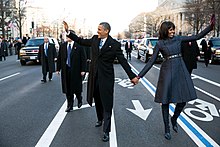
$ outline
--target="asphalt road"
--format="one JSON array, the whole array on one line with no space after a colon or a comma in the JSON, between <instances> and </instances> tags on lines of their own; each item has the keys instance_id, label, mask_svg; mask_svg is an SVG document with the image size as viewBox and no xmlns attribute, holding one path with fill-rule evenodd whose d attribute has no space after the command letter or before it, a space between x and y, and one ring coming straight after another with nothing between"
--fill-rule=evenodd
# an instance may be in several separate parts
<instances>
[{"instance_id":1,"label":"asphalt road","mask_svg":"<svg viewBox=\"0 0 220 147\"><path fill-rule=\"evenodd\" d=\"M220 65L211 65L206 68L203 62L198 62L198 69L194 70L192 76L198 96L198 100L188 103L183 112L178 120L179 128L179 132L175 133L171 128L172 139L169 141L164 138L164 128L160 105L154 102L154 95L159 73L160 64L155 64L138 85L134 87L130 84L128 78L120 64L115 64L115 78L114 105L111 130L110 141L106 143L101 141L102 133L102 127L98 128L94 127L96 120L95 107L90 107L86 102L86 78L83 84L83 108L77 109L77 99L74 104L74 111L67 113L64 112L66 106L65 97L62 93L61 88L60 77L54 73L53 81L42 84L40 81L42 77L41 70L41 66L30 63L24 67L16 60L16 56L9 56L6 61L0 62L0 147L32 147L34 146L45 147L49 146L54 147L146 147L158 147L162 146L173 147L216 146L220 146L220 91ZM136 59L136 51L133 51L130 63L134 71L138 73L146 64L141 61ZM170 106L170 113L172 116L174 106L172 103Z\"/></svg>"}]
</instances>

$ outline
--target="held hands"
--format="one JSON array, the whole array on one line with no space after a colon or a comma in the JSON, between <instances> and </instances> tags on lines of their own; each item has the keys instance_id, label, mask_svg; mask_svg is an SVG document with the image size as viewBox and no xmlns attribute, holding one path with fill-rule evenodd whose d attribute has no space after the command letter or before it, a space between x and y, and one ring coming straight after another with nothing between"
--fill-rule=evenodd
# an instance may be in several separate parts
<instances>
[{"instance_id":1,"label":"held hands","mask_svg":"<svg viewBox=\"0 0 220 147\"><path fill-rule=\"evenodd\" d=\"M131 82L132 83L135 85L138 84L139 80L139 77L136 77L132 79Z\"/></svg>"},{"instance_id":2,"label":"held hands","mask_svg":"<svg viewBox=\"0 0 220 147\"><path fill-rule=\"evenodd\" d=\"M68 25L64 20L63 22L64 28L66 32L70 31L67 29L69 29Z\"/></svg>"},{"instance_id":3,"label":"held hands","mask_svg":"<svg viewBox=\"0 0 220 147\"><path fill-rule=\"evenodd\" d=\"M84 76L85 74L85 72L81 72L81 76Z\"/></svg>"},{"instance_id":4,"label":"held hands","mask_svg":"<svg viewBox=\"0 0 220 147\"><path fill-rule=\"evenodd\" d=\"M210 22L211 27L213 28L215 25L215 14L212 14Z\"/></svg>"}]
</instances>

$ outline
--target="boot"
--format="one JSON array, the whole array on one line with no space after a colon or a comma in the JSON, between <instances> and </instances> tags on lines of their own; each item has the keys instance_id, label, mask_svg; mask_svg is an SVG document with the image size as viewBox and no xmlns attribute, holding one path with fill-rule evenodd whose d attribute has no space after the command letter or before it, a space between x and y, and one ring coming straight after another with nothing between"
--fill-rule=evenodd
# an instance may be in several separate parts
<instances>
[{"instance_id":1,"label":"boot","mask_svg":"<svg viewBox=\"0 0 220 147\"><path fill-rule=\"evenodd\" d=\"M177 134L178 132L177 119L182 111L184 107L186 104L186 102L182 102L184 103L177 103L174 113L175 114L171 117L171 121L173 129Z\"/></svg>"},{"instance_id":2,"label":"boot","mask_svg":"<svg viewBox=\"0 0 220 147\"><path fill-rule=\"evenodd\" d=\"M163 119L165 127L165 132L164 137L168 140L172 139L171 138L170 130L169 121L169 104L162 104L162 111Z\"/></svg>"}]
</instances>

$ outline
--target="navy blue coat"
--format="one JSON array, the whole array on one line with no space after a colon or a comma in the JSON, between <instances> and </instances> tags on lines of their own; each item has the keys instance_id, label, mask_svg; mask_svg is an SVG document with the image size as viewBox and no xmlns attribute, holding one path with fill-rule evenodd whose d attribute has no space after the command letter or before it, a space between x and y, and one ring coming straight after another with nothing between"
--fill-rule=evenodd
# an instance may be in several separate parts
<instances>
[{"instance_id":1,"label":"navy blue coat","mask_svg":"<svg viewBox=\"0 0 220 147\"><path fill-rule=\"evenodd\" d=\"M155 96L155 102L166 104L171 103L175 103L188 102L188 101L196 99L197 97L191 77L186 67L182 57L173 58L171 59L167 59L169 56L177 54L181 54L181 42L184 41L194 41L200 39L212 30L211 26L207 27L207 28L197 35L191 36L176 36L172 38L164 40L159 40L155 47L155 51L152 57L151 58L139 74L140 77L143 77L150 69L153 65L156 60L157 56L159 52L160 51L163 56L166 59L162 64L160 69L160 73Z\"/></svg>"}]
</instances>

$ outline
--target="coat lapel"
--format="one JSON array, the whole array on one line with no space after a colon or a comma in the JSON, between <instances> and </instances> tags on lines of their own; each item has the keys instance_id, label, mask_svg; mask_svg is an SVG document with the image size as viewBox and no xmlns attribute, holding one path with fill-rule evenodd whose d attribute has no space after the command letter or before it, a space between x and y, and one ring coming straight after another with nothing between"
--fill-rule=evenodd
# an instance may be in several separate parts
<instances>
[{"instance_id":1,"label":"coat lapel","mask_svg":"<svg viewBox=\"0 0 220 147\"><path fill-rule=\"evenodd\" d=\"M102 47L101 52L101 54L105 52L109 49L111 48L109 48L110 40L110 36L107 37L109 38L107 38L105 43Z\"/></svg>"}]
</instances>

